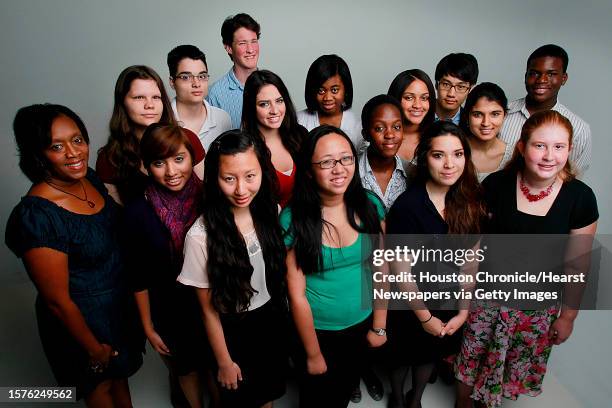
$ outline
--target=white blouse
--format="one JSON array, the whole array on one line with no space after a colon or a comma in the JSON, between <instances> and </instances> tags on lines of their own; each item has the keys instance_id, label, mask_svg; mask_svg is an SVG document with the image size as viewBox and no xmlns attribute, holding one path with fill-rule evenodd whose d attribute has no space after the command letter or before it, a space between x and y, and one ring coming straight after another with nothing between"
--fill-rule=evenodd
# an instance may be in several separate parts
<instances>
[{"instance_id":1,"label":"white blouse","mask_svg":"<svg viewBox=\"0 0 612 408\"><path fill-rule=\"evenodd\" d=\"M176 280L183 284L199 288L210 288L210 283L207 268L207 235L204 223L203 216L199 216L186 235L184 249L184 261L182 269ZM250 262L253 267L253 273L251 277L251 285L256 292L252 296L248 310L249 311L256 309L262 306L270 300L270 296L266 286L265 265L262 250L255 230L243 235L246 245ZM232 273L228 269L227 273Z\"/></svg>"}]
</instances>

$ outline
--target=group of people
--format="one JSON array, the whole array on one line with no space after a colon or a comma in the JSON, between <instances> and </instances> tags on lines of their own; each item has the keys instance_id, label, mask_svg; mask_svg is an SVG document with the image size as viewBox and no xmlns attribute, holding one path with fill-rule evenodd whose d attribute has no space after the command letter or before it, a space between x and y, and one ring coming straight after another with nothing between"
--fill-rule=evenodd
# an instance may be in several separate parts
<instances>
[{"instance_id":1,"label":"group of people","mask_svg":"<svg viewBox=\"0 0 612 408\"><path fill-rule=\"evenodd\" d=\"M449 54L437 65L434 82L420 69L405 70L392 79L387 93L370 98L359 115L352 110L353 86L348 64L337 55L322 55L310 65L305 83L306 109L297 113L285 84L276 73L258 68L260 26L250 15L238 14L225 20L220 34L234 66L208 90L209 75L205 55L194 45L181 45L168 52L169 85L177 95L171 101L159 75L146 65L123 69L116 82L108 143L98 151L95 171L88 167L90 138L79 115L62 105L40 104L20 108L13 123L22 171L33 185L12 212L6 230L6 244L23 262L38 291L36 310L42 346L59 385L77 387L77 395L91 407L132 406L127 379L141 367L145 338L161 357L186 406L203 407L206 393L215 407L268 407L284 394L290 368L298 375L300 407L344 407L360 398L359 379L361 375L374 399L382 399L384 390L371 366L384 366L390 375L389 407L420 407L423 392L439 366L452 364L457 386L456 407L499 406L504 398L539 394L551 348L569 338L578 311L562 304L545 310L514 310L491 304L461 304L455 312L426 309L388 310L373 302L371 269L367 249L374 250L383 234L595 234L598 214L594 192L576 177L589 169L591 143L589 126L557 101L558 91L567 79L568 54L556 45L541 46L529 56L525 78L527 97L509 104L501 87L487 81L477 85L478 65L472 54ZM403 393L406 367L411 367L411 390Z\"/></svg>"}]
</instances>

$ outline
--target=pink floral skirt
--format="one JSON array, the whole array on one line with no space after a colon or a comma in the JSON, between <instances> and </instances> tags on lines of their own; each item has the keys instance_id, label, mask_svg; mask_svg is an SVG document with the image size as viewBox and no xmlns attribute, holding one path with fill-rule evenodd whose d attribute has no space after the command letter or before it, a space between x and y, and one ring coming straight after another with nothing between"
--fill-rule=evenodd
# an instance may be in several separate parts
<instances>
[{"instance_id":1,"label":"pink floral skirt","mask_svg":"<svg viewBox=\"0 0 612 408\"><path fill-rule=\"evenodd\" d=\"M552 347L548 334L551 325L559 314L556 305L545 310L531 311L521 311L490 304L476 304L475 308L471 310L465 327L462 348L455 361L455 375L458 380L467 385L474 387L471 397L491 407L501 406L503 397L515 400L521 394L535 396L541 393L541 385L546 371L547 363Z\"/></svg>"}]
</instances>

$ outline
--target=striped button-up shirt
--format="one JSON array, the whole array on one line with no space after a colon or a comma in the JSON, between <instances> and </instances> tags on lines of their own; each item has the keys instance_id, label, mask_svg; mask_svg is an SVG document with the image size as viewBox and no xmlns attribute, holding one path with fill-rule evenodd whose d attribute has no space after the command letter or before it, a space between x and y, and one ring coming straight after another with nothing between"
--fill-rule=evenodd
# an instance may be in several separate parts
<instances>
[{"instance_id":1,"label":"striped button-up shirt","mask_svg":"<svg viewBox=\"0 0 612 408\"><path fill-rule=\"evenodd\" d=\"M569 157L570 162L578 175L584 174L591 164L591 154L592 144L590 127L586 122L563 105L557 101L552 109L558 112L567 118L573 126L573 136L572 147ZM526 107L525 98L522 98L509 103L508 112L506 117L499 138L514 148L520 137L522 127L530 115Z\"/></svg>"}]
</instances>

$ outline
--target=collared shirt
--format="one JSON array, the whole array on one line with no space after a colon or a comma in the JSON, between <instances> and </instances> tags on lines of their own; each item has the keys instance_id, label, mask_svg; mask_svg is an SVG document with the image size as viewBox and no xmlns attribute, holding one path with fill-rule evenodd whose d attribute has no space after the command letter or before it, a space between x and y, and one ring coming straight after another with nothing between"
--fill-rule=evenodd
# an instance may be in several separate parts
<instances>
[{"instance_id":1,"label":"collared shirt","mask_svg":"<svg viewBox=\"0 0 612 408\"><path fill-rule=\"evenodd\" d=\"M244 86L236 77L232 67L225 75L220 78L210 87L207 99L210 104L223 110L229 114L231 119L232 128L239 129L241 124L241 119L243 104L243 98Z\"/></svg>"},{"instance_id":2,"label":"collared shirt","mask_svg":"<svg viewBox=\"0 0 612 408\"><path fill-rule=\"evenodd\" d=\"M559 102L558 102L551 108L567 118L573 126L573 139L569 157L570 162L579 175L584 174L589 167L591 162L591 154L592 144L590 126L583 120ZM520 137L521 131L524 124L530 116L526 107L525 98L521 98L509 103L508 112L504 121L499 138L514 148Z\"/></svg>"},{"instance_id":3,"label":"collared shirt","mask_svg":"<svg viewBox=\"0 0 612 408\"><path fill-rule=\"evenodd\" d=\"M360 118L350 109L349 109L342 112L342 116L340 128L349 136L359 154L367 147L361 133L362 129ZM303 126L309 131L310 131L316 127L320 126L318 112L312 112L306 109L297 112L297 119L299 124Z\"/></svg>"},{"instance_id":4,"label":"collared shirt","mask_svg":"<svg viewBox=\"0 0 612 408\"><path fill-rule=\"evenodd\" d=\"M222 133L233 128L230 117L228 113L219 108L212 106L206 100L202 100L207 112L207 116L197 135L206 152L208 151L211 143ZM181 122L178 111L176 97L171 102L176 121ZM182 122L180 126L184 126Z\"/></svg>"},{"instance_id":5,"label":"collared shirt","mask_svg":"<svg viewBox=\"0 0 612 408\"><path fill-rule=\"evenodd\" d=\"M459 125L462 108L460 107L459 109L453 117L445 119L446 120L450 121L456 125ZM439 121L440 119L436 112L435 116L434 121Z\"/></svg>"},{"instance_id":6,"label":"collared shirt","mask_svg":"<svg viewBox=\"0 0 612 408\"><path fill-rule=\"evenodd\" d=\"M383 194L369 163L366 151L359 155L359 170L362 186L376 194L381 200L385 207L385 211L388 212L398 196L407 189L407 175L404 169L401 159L396 155L395 157L396 165L384 194Z\"/></svg>"}]
</instances>

